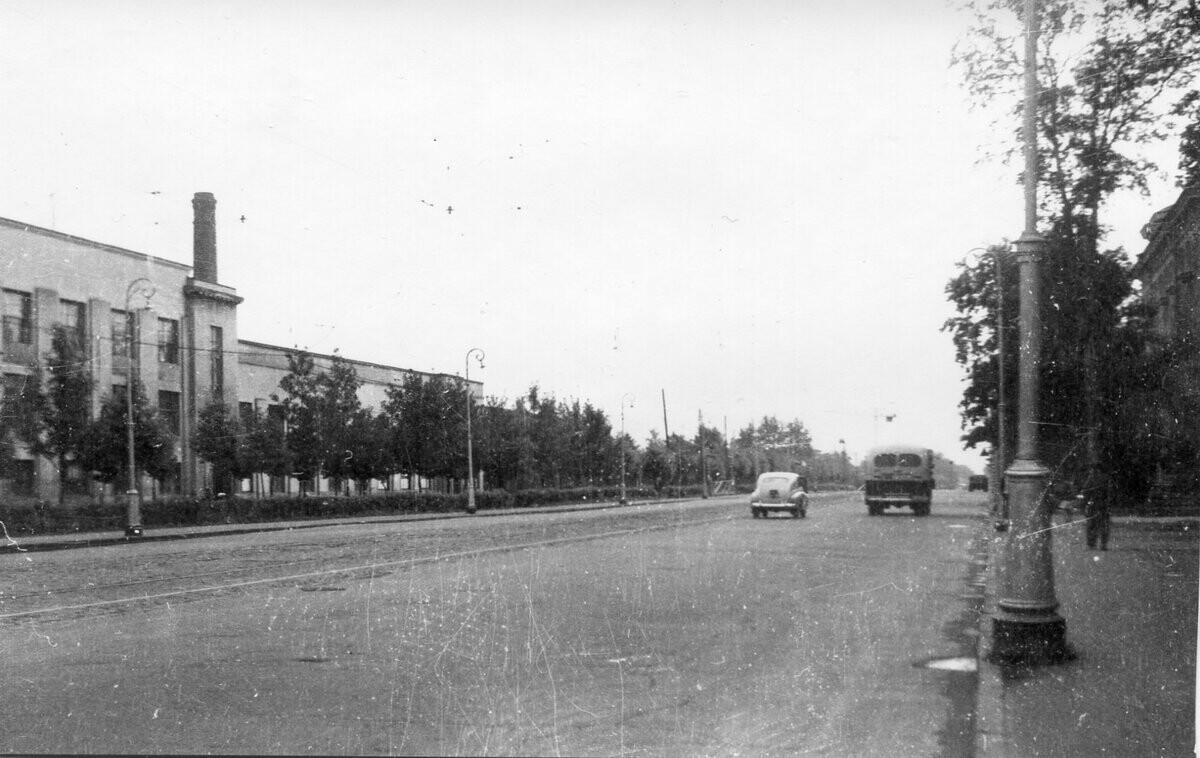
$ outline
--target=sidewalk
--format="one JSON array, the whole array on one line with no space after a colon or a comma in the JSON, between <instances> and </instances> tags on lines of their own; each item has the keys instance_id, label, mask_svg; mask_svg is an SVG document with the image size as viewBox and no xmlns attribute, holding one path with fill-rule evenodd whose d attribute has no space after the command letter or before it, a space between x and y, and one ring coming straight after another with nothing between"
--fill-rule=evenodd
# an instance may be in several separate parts
<instances>
[{"instance_id":1,"label":"sidewalk","mask_svg":"<svg viewBox=\"0 0 1200 758\"><path fill-rule=\"evenodd\" d=\"M1083 523L1055 518L1053 544L1055 591L1075 659L1066 663L1032 668L999 666L986 661L991 642L991 616L995 611L1007 534L997 534L991 541L980 659L976 730L976 755L982 758L1042 758L1057 756L1193 756L1196 744L1197 609L1200 520L1191 516L1162 518L1123 516L1113 518L1109 551L1087 550Z\"/></svg>"}]
</instances>

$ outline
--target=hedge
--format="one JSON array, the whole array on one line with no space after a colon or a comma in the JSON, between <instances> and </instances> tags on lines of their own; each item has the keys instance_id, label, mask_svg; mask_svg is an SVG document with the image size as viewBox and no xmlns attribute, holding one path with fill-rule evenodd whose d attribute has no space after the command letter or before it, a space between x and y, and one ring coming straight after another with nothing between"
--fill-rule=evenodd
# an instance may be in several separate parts
<instances>
[{"instance_id":1,"label":"hedge","mask_svg":"<svg viewBox=\"0 0 1200 758\"><path fill-rule=\"evenodd\" d=\"M427 513L446 513L466 510L467 494L402 491L364 495L255 498L239 496L204 500L177 498L144 502L141 509L143 527L153 528L226 524L242 524ZM63 510L42 503L32 506L0 506L0 520L10 536L92 531L124 530L127 510L123 503L94 504ZM501 510L570 503L597 503L614 502L620 498L620 488L613 486L563 489L497 490L476 491L475 499L478 510ZM700 485L666 487L660 490L647 487L626 487L626 497L630 500L690 498L702 496Z\"/></svg>"}]
</instances>

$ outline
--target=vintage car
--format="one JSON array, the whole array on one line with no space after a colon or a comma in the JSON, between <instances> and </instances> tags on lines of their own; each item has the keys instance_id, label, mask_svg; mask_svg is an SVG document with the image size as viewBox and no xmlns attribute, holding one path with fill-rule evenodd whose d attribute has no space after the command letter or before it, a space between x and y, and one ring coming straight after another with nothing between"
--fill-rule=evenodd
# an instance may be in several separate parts
<instances>
[{"instance_id":1,"label":"vintage car","mask_svg":"<svg viewBox=\"0 0 1200 758\"><path fill-rule=\"evenodd\" d=\"M808 501L806 477L790 472L767 472L760 475L750 501L751 516L755 518L764 518L774 511L787 512L797 518L806 516Z\"/></svg>"}]
</instances>

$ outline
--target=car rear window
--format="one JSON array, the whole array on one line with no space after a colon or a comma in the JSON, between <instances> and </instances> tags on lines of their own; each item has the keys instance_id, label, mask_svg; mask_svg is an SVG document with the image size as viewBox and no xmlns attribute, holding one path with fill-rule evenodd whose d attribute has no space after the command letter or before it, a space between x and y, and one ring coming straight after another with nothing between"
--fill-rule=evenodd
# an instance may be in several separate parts
<instances>
[{"instance_id":1,"label":"car rear window","mask_svg":"<svg viewBox=\"0 0 1200 758\"><path fill-rule=\"evenodd\" d=\"M759 486L764 490L776 489L780 490L789 488L791 484L791 480L789 478L779 477L772 477L774 478L764 479Z\"/></svg>"},{"instance_id":2,"label":"car rear window","mask_svg":"<svg viewBox=\"0 0 1200 758\"><path fill-rule=\"evenodd\" d=\"M875 456L874 463L876 467L893 467L897 465L897 455L890 453L883 453Z\"/></svg>"},{"instance_id":3,"label":"car rear window","mask_svg":"<svg viewBox=\"0 0 1200 758\"><path fill-rule=\"evenodd\" d=\"M899 465L902 467L920 467L922 462L921 456L914 454L900 454L899 459Z\"/></svg>"}]
</instances>

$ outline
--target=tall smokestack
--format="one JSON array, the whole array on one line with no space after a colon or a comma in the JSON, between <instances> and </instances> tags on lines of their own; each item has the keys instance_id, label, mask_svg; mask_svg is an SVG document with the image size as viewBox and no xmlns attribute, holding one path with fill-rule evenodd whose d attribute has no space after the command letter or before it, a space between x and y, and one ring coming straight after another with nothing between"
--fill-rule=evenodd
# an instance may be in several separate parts
<instances>
[{"instance_id":1,"label":"tall smokestack","mask_svg":"<svg viewBox=\"0 0 1200 758\"><path fill-rule=\"evenodd\" d=\"M211 192L196 192L192 201L194 212L194 258L193 267L195 280L217 283L217 267L215 213L216 200Z\"/></svg>"}]
</instances>

